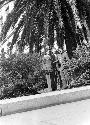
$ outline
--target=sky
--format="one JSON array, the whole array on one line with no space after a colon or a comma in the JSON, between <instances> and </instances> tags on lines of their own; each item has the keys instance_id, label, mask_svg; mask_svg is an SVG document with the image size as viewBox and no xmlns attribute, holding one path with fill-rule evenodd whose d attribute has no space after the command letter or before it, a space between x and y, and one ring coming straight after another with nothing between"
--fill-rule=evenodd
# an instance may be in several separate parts
<instances>
[{"instance_id":1,"label":"sky","mask_svg":"<svg viewBox=\"0 0 90 125\"><path fill-rule=\"evenodd\" d=\"M3 16L3 22L2 22L3 24L6 19L7 14L10 13L13 8L13 2L11 2L11 3L6 5L3 7L2 8L0 11L0 17ZM1 43L0 48L0 53L2 48L4 48L5 52L7 51L7 43L10 41L6 40L8 41L3 45ZM5 11L8 6L9 6L9 10L7 11ZM0 23L0 29L1 29L1 21ZM10 33L9 31L8 35ZM0 31L1 31L1 30L0 30Z\"/></svg>"}]
</instances>

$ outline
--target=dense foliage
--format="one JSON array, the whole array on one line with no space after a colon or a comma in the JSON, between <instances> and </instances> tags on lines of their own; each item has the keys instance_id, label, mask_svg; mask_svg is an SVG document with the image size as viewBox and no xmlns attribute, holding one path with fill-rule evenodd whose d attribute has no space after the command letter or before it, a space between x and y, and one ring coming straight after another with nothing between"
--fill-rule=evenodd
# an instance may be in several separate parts
<instances>
[{"instance_id":1,"label":"dense foliage","mask_svg":"<svg viewBox=\"0 0 90 125\"><path fill-rule=\"evenodd\" d=\"M78 46L76 50L74 51L73 58L70 60L65 60L67 59L63 58L63 64L62 71L64 75L64 78L66 81L67 88L69 88L81 86L90 84L90 46L89 44L87 45Z\"/></svg>"},{"instance_id":2,"label":"dense foliage","mask_svg":"<svg viewBox=\"0 0 90 125\"><path fill-rule=\"evenodd\" d=\"M9 37L13 36L13 39L12 39L10 48L12 49L14 44L17 44L19 48L20 51L23 51L24 48L28 43L30 52L33 52L33 47L35 47L35 51L39 53L42 47L42 43L45 42L45 44L49 46L49 47L51 50L54 45L55 40L57 41L58 47L63 49L64 42L65 42L68 55L69 55L69 58L72 58L72 51L76 49L77 45L82 43L84 38L88 41L87 36L87 29L90 28L90 2L87 0L2 0L0 3L0 8L4 7L4 5L13 1L14 5L14 7L10 13L9 12L2 28L1 35L1 42L3 43L7 41L7 35L10 29L12 29L12 31ZM79 26L77 22L81 23L80 24ZM5 10L7 10L10 8L8 7L6 8L9 8ZM55 33L56 31L56 35Z\"/></svg>"},{"instance_id":3,"label":"dense foliage","mask_svg":"<svg viewBox=\"0 0 90 125\"><path fill-rule=\"evenodd\" d=\"M0 67L1 68L0 73L0 87L2 91L1 99L2 98L12 96L12 97L31 94L38 94L38 91L46 87L46 81L44 71L42 70L42 66L40 57L39 55L35 53L36 54L25 54L21 53L23 54L17 54L19 55L13 54L9 57L7 58L1 58Z\"/></svg>"}]
</instances>

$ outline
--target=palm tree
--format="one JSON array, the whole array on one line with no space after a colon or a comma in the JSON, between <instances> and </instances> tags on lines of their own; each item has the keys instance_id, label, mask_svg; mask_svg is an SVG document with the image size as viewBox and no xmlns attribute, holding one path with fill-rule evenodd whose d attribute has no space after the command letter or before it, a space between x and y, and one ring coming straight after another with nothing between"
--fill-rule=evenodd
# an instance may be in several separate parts
<instances>
[{"instance_id":1,"label":"palm tree","mask_svg":"<svg viewBox=\"0 0 90 125\"><path fill-rule=\"evenodd\" d=\"M74 3L77 10L78 14L77 13L79 19L81 23L81 25L84 24L84 20L86 20L87 25L90 29L90 21L89 23L90 15L90 3L85 0L75 0L75 3L73 0L70 2L70 0L2 0L0 3L0 8L1 8L5 5L13 1L14 3L14 7L12 11L8 15L2 29L1 39L3 42L7 41L7 34L10 28L14 29L13 30L13 31L10 35L10 36L13 35L13 37L10 48L12 49L14 44L17 44L19 48L20 51L23 51L26 44L27 45L28 43L30 50L30 52L33 52L33 47L35 47L35 51L38 52L40 52L42 45L41 45L43 41L44 38L46 42L50 49L51 51L55 41L54 37L56 37L57 43L59 47L63 49L64 40L66 45L67 51L69 58L72 58L72 51L76 48L77 44L80 44L81 42L84 38L83 33L82 29L78 29L82 31L81 32L80 36L83 36L81 37L79 37L79 33L77 29L76 19L75 14L73 11L72 7L74 4L70 4L73 3ZM56 31L56 36L54 32L54 31Z\"/></svg>"}]
</instances>

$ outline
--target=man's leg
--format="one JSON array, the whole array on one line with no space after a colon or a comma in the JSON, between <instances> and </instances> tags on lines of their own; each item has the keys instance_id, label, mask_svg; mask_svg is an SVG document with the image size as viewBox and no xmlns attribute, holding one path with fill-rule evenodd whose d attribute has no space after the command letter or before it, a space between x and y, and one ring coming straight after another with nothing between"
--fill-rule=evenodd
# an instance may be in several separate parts
<instances>
[{"instance_id":1,"label":"man's leg","mask_svg":"<svg viewBox=\"0 0 90 125\"><path fill-rule=\"evenodd\" d=\"M50 73L51 82L51 86L52 90L53 91L57 90L57 83L55 83L55 72L54 71Z\"/></svg>"},{"instance_id":2,"label":"man's leg","mask_svg":"<svg viewBox=\"0 0 90 125\"><path fill-rule=\"evenodd\" d=\"M64 87L63 86L62 79L61 78L60 71L58 71L58 73L60 84L60 88Z\"/></svg>"}]
</instances>

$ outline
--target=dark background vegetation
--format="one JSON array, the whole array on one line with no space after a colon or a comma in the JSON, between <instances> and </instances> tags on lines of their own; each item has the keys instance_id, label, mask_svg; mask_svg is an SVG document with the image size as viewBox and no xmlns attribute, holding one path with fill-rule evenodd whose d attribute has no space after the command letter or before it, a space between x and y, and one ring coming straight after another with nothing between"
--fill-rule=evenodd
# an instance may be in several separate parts
<instances>
[{"instance_id":1,"label":"dark background vegetation","mask_svg":"<svg viewBox=\"0 0 90 125\"><path fill-rule=\"evenodd\" d=\"M0 96L1 100L3 98L7 98L20 96L34 94L38 94L38 91L45 88L47 84L46 85L46 80L44 71L42 69L42 65L41 61L40 56L37 55L39 54L34 53L36 54L21 54L17 55L13 54L8 58L2 57L0 61L0 82L1 98Z\"/></svg>"}]
</instances>

